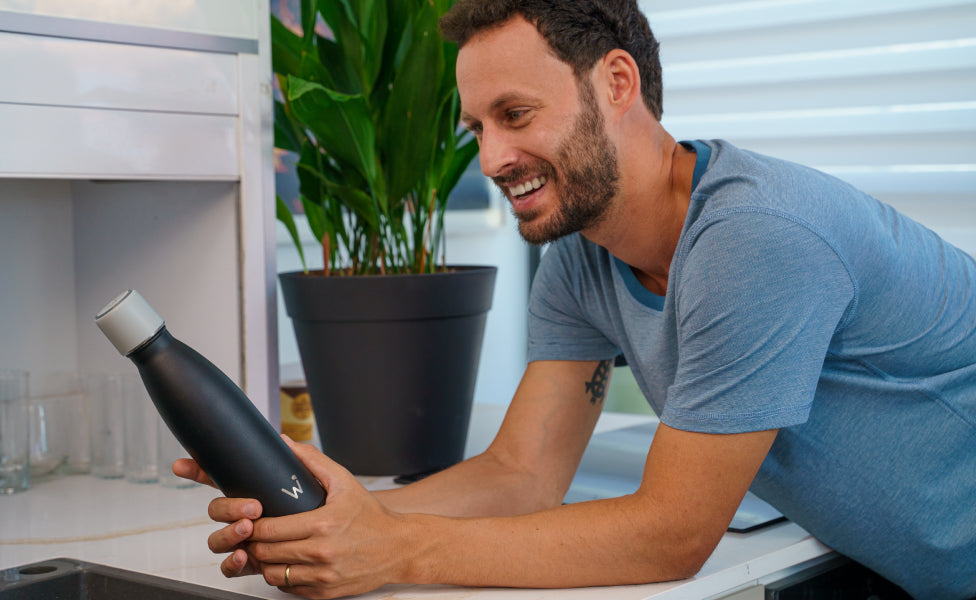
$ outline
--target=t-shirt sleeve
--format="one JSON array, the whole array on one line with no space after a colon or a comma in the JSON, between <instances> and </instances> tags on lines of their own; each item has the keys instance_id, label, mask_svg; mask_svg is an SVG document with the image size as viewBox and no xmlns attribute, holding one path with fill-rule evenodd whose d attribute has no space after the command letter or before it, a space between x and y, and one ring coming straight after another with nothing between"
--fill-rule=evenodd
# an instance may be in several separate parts
<instances>
[{"instance_id":1,"label":"t-shirt sleeve","mask_svg":"<svg viewBox=\"0 0 976 600\"><path fill-rule=\"evenodd\" d=\"M594 272L587 268L578 252L574 255L573 251L577 249L561 241L551 246L543 256L533 281L528 310L528 360L602 360L615 357L620 351L583 312L581 305L581 295L601 293L602 286Z\"/></svg>"},{"instance_id":2,"label":"t-shirt sleeve","mask_svg":"<svg viewBox=\"0 0 976 600\"><path fill-rule=\"evenodd\" d=\"M715 217L704 223L679 250L676 293L679 356L675 380L669 389L661 421L678 429L716 433L732 433L779 428L806 422L832 335L842 322L855 296L855 285L845 264L822 235L792 219L761 211L740 211Z\"/></svg>"}]
</instances>

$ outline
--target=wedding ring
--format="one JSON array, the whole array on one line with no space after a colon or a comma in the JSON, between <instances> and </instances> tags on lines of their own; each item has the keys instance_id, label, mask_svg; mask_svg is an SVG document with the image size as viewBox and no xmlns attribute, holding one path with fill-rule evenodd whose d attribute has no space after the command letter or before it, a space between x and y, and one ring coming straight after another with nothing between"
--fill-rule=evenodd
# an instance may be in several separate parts
<instances>
[{"instance_id":1,"label":"wedding ring","mask_svg":"<svg viewBox=\"0 0 976 600\"><path fill-rule=\"evenodd\" d=\"M291 587L289 575L290 575L290 565L286 565L286 568L284 574L285 586L287 587Z\"/></svg>"}]
</instances>

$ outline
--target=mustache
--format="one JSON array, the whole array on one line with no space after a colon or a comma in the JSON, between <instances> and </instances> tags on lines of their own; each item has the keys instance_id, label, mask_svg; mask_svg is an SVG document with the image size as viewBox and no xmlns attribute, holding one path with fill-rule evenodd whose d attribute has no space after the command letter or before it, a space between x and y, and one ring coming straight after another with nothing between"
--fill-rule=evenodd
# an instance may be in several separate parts
<instances>
[{"instance_id":1,"label":"mustache","mask_svg":"<svg viewBox=\"0 0 976 600\"><path fill-rule=\"evenodd\" d=\"M552 182L556 177L555 168L549 163L544 161L540 161L532 164L517 165L503 175L491 178L496 185L503 188L508 187L512 184L523 179L534 173L543 175Z\"/></svg>"}]
</instances>

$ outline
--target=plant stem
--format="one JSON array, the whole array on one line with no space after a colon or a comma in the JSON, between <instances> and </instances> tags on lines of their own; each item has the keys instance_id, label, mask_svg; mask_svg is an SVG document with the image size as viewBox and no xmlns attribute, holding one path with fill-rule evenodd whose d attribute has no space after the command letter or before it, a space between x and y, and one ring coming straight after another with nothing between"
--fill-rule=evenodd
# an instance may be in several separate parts
<instances>
[{"instance_id":1,"label":"plant stem","mask_svg":"<svg viewBox=\"0 0 976 600\"><path fill-rule=\"evenodd\" d=\"M419 272L421 273L425 272L425 265L427 256L429 252L429 247L430 235L434 213L436 197L436 189L431 190L431 192L429 213L428 211L427 220L424 237L424 241L421 254L421 260Z\"/></svg>"},{"instance_id":2,"label":"plant stem","mask_svg":"<svg viewBox=\"0 0 976 600\"><path fill-rule=\"evenodd\" d=\"M325 276L331 276L331 240L328 232L325 232L321 241L322 242L323 256L323 271Z\"/></svg>"}]
</instances>

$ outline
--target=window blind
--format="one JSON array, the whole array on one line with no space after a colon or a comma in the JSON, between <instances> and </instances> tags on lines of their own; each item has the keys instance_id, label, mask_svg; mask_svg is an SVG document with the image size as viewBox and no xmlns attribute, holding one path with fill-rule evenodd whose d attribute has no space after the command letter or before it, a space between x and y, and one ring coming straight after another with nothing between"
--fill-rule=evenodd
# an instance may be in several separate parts
<instances>
[{"instance_id":1,"label":"window blind","mask_svg":"<svg viewBox=\"0 0 976 600\"><path fill-rule=\"evenodd\" d=\"M976 255L976 0L682 0L640 0L640 4L660 42L664 82L664 127L678 139L722 138L744 148L812 166L846 180L918 220L964 250Z\"/></svg>"}]
</instances>

